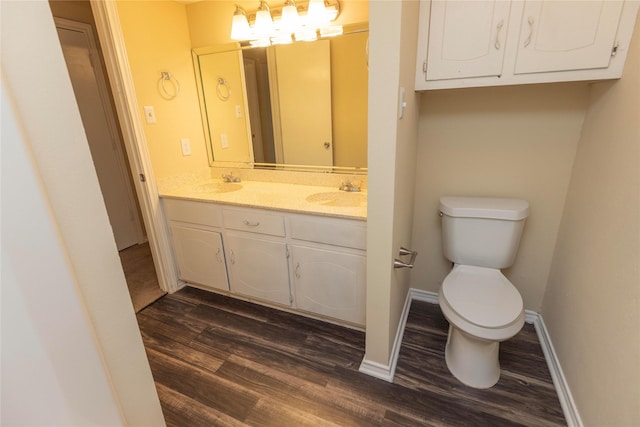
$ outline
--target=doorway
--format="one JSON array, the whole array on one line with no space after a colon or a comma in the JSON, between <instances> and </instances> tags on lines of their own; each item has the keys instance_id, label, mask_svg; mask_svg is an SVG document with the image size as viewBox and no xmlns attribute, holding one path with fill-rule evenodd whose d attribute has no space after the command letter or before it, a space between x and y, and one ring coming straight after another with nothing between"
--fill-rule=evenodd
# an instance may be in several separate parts
<instances>
[{"instance_id":1,"label":"doorway","mask_svg":"<svg viewBox=\"0 0 640 427\"><path fill-rule=\"evenodd\" d=\"M66 19L55 18L56 27L78 105L105 205L121 260L133 305L136 313L167 293L160 288L149 245L145 235L138 202L133 187L130 170L124 153L123 146L103 69L102 59L94 39L91 25Z\"/></svg>"}]
</instances>

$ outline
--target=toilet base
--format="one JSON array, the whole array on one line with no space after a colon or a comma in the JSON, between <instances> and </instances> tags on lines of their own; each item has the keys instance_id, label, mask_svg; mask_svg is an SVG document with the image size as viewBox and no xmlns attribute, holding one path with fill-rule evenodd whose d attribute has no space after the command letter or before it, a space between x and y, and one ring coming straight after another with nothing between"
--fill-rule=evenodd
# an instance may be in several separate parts
<instances>
[{"instance_id":1,"label":"toilet base","mask_svg":"<svg viewBox=\"0 0 640 427\"><path fill-rule=\"evenodd\" d=\"M490 341L471 336L450 324L448 337L445 352L445 357L447 366L450 371L459 381L468 386L481 389L490 388L498 382L500 376L499 353L499 341Z\"/></svg>"}]
</instances>

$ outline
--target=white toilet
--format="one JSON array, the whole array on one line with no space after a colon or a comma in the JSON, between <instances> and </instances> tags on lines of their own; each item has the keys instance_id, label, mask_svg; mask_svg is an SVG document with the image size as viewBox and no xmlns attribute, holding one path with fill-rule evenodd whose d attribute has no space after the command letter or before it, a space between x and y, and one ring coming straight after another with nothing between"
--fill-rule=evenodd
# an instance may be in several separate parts
<instances>
[{"instance_id":1,"label":"white toilet","mask_svg":"<svg viewBox=\"0 0 640 427\"><path fill-rule=\"evenodd\" d=\"M512 265L518 248L525 220L529 211L528 202L517 199L466 197L441 197L440 204L442 223L444 256L455 264L444 280L439 292L439 304L444 315L450 324L445 353L447 366L453 375L464 384L477 388L488 388L496 384L500 376L499 355L499 343L516 335L524 325L524 311L522 298L517 290L499 270Z\"/></svg>"}]
</instances>

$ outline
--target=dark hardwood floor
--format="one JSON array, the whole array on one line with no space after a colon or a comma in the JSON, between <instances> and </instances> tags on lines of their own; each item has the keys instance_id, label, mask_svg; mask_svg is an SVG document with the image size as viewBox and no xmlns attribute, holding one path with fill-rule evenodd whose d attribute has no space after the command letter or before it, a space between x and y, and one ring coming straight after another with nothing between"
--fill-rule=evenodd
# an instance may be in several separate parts
<instances>
[{"instance_id":1,"label":"dark hardwood floor","mask_svg":"<svg viewBox=\"0 0 640 427\"><path fill-rule=\"evenodd\" d=\"M119 253L130 296L136 313L166 294L159 286L158 280L152 257L148 241L146 243L135 245L120 251Z\"/></svg>"},{"instance_id":2,"label":"dark hardwood floor","mask_svg":"<svg viewBox=\"0 0 640 427\"><path fill-rule=\"evenodd\" d=\"M549 426L566 425L534 328L529 324L514 338L501 345L502 376L497 385L487 391L465 387L450 375L443 360L448 326L437 305L421 302L412 303L393 384L358 373L358 367L364 355L364 333L191 288L186 288L172 295L167 295L140 312L137 316L166 421L168 426L233 426L246 425L279 426Z\"/></svg>"}]
</instances>

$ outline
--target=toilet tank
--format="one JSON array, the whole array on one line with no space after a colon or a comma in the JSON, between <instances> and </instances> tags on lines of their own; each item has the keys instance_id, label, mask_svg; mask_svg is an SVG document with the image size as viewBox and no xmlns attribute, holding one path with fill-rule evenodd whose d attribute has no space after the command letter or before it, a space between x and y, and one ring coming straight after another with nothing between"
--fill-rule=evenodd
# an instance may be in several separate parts
<instances>
[{"instance_id":1,"label":"toilet tank","mask_svg":"<svg viewBox=\"0 0 640 427\"><path fill-rule=\"evenodd\" d=\"M440 210L442 219L443 247L446 258L455 263L490 268L501 269L509 267L513 264L518 248L525 220L529 212L528 202L524 200L504 198L464 197L441 197L440 202Z\"/></svg>"}]
</instances>

